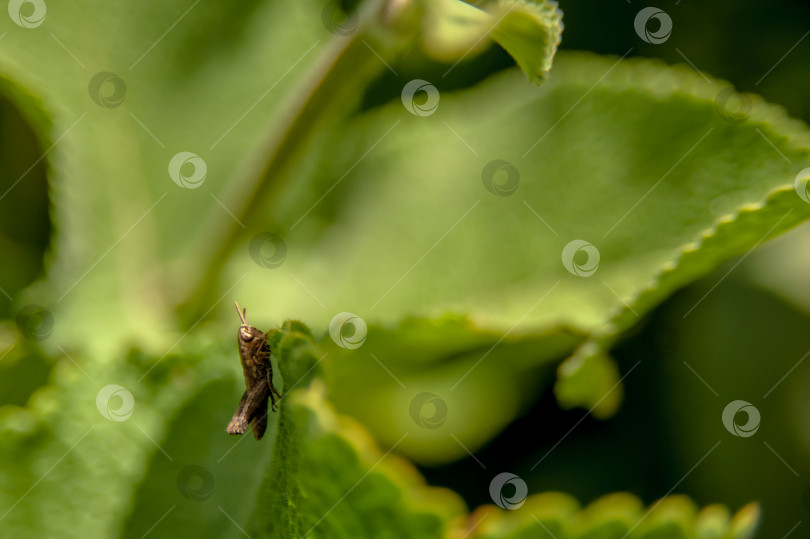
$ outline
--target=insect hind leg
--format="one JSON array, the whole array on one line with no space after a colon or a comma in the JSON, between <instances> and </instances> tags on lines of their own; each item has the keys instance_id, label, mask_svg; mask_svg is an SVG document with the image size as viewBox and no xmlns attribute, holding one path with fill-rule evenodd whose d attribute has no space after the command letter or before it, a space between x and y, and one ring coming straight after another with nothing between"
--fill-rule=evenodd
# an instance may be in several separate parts
<instances>
[{"instance_id":1,"label":"insect hind leg","mask_svg":"<svg viewBox=\"0 0 810 539\"><path fill-rule=\"evenodd\" d=\"M226 432L230 434L243 434L247 429L247 422L245 419L245 407L249 392L245 391L240 401L236 411L226 429Z\"/></svg>"},{"instance_id":2,"label":"insect hind leg","mask_svg":"<svg viewBox=\"0 0 810 539\"><path fill-rule=\"evenodd\" d=\"M265 399L258 407L251 423L253 434L256 440L260 440L263 436L266 430L268 421L267 422L268 411L267 402Z\"/></svg>"}]
</instances>

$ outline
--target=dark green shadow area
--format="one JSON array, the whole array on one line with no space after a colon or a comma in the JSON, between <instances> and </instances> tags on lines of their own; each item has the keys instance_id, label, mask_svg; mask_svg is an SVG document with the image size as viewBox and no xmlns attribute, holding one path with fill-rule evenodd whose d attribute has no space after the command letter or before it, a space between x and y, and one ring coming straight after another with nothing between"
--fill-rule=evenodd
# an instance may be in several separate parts
<instances>
[{"instance_id":1,"label":"dark green shadow area","mask_svg":"<svg viewBox=\"0 0 810 539\"><path fill-rule=\"evenodd\" d=\"M229 380L212 382L201 389L181 410L169 424L166 438L158 441L165 454L156 448L148 465L144 480L138 487L134 497L133 508L121 532L121 538L141 538L149 531L149 537L225 537L242 535L232 519L242 528L248 527L247 518L254 508L238 505L241 500L253 500L261 479L260 471L265 469L270 458L278 424L271 418L265 437L258 443L250 433L243 438L226 435L225 427L239 401L234 382ZM221 436L211 436L211 432L221 432Z\"/></svg>"},{"instance_id":2,"label":"dark green shadow area","mask_svg":"<svg viewBox=\"0 0 810 539\"><path fill-rule=\"evenodd\" d=\"M43 273L43 258L51 233L51 225L48 213L49 206L44 151L34 131L20 110L4 95L0 94L0 287L0 318L12 318L12 301L17 292L30 284Z\"/></svg>"},{"instance_id":3,"label":"dark green shadow area","mask_svg":"<svg viewBox=\"0 0 810 539\"><path fill-rule=\"evenodd\" d=\"M29 353L12 359L12 353L0 363L0 406L9 405L25 406L30 396L37 388L46 384L48 380L52 366L51 362L41 354Z\"/></svg>"}]
</instances>

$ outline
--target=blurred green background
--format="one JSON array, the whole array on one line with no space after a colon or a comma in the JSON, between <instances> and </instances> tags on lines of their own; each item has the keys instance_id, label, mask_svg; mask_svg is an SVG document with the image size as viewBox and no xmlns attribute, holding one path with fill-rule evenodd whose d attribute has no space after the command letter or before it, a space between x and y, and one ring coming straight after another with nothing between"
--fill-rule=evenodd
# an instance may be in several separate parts
<instances>
[{"instance_id":1,"label":"blurred green background","mask_svg":"<svg viewBox=\"0 0 810 539\"><path fill-rule=\"evenodd\" d=\"M625 399L619 414L605 422L589 417L570 430L585 415L583 410L560 411L549 388L507 430L472 457L446 465L421 469L430 483L452 487L473 507L490 501L486 487L494 472L512 471L543 490L567 491L585 502L609 492L627 489L651 503L675 485L701 505L720 501L736 508L753 499L762 502L764 521L761 537L781 537L810 514L810 361L802 361L810 347L810 227L805 225L762 247L736 267L736 259L702 281L679 292L649 316L613 351L623 373L638 365L625 381ZM672 37L663 45L642 44L628 26L641 5L636 2L560 1L566 17L562 48L612 54L660 58L670 64L688 61L698 68L785 107L792 116L810 121L810 20L810 3L799 1L657 2L676 21ZM27 171L26 179L0 200L0 339L16 332L11 298L43 276L51 230L46 163L38 158L46 148L7 94L0 104L0 195ZM0 404L22 405L48 379L51 361L34 352L14 361L0 361ZM719 420L725 405L738 398L753 403L763 415L760 430L754 439L726 437ZM461 86L514 64L510 57L496 47L477 60L460 68L449 84ZM367 108L388 99L399 87L384 76L363 99ZM710 458L678 483L720 439ZM712 293L685 317L691 306L716 285ZM805 537L806 523L790 537Z\"/></svg>"}]
</instances>

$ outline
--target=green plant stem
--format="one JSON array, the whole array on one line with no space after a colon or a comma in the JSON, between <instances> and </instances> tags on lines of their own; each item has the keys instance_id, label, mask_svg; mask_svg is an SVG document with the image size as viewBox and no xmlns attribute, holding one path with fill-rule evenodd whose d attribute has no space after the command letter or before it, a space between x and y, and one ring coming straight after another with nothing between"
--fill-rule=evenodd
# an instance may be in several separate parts
<instances>
[{"instance_id":1,"label":"green plant stem","mask_svg":"<svg viewBox=\"0 0 810 539\"><path fill-rule=\"evenodd\" d=\"M367 86L387 67L377 56L393 58L409 47L418 33L420 7L416 1L383 0L371 3L361 12L358 28L349 36L336 36L327 47L322 59L294 93L286 114L279 123L276 118L246 164L237 171L229 182L233 187L236 213L245 224L253 222L261 205L280 188L279 178L291 167L319 128L351 115L357 109ZM181 310L187 321L195 318L210 306L211 297L221 274L222 267L243 229L230 220L224 227L221 222L200 238L216 247L198 251L210 253L210 258L200 265L207 269L198 280L189 282L186 289L176 296L180 300L189 298Z\"/></svg>"}]
</instances>

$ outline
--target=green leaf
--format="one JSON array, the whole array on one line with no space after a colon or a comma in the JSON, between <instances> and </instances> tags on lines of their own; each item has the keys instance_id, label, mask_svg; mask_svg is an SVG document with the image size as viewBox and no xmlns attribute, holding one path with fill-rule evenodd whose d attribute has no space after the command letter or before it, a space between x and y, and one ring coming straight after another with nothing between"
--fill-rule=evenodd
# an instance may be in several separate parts
<instances>
[{"instance_id":1,"label":"green leaf","mask_svg":"<svg viewBox=\"0 0 810 539\"><path fill-rule=\"evenodd\" d=\"M520 508L512 511L490 506L481 507L474 513L472 521L480 523L471 536L482 539L517 539L528 538L585 539L652 539L701 538L745 539L755 532L759 518L759 507L753 504L743 507L730 523L727 508L718 505L709 506L699 512L688 498L677 495L661 499L646 510L639 499L624 492L605 496L582 508L572 497L558 493L545 493L529 496Z\"/></svg>"},{"instance_id":2,"label":"green leaf","mask_svg":"<svg viewBox=\"0 0 810 539\"><path fill-rule=\"evenodd\" d=\"M502 0L486 3L479 8L461 0L431 0L426 3L425 26L423 41L424 52L430 57L447 62L460 61L482 51L492 39L503 47L532 81L539 84L545 80L560 42L562 30L562 13L555 2L546 0Z\"/></svg>"},{"instance_id":3,"label":"green leaf","mask_svg":"<svg viewBox=\"0 0 810 539\"><path fill-rule=\"evenodd\" d=\"M474 354L480 331L517 341L566 329L592 338L603 350L674 290L809 217L810 207L794 191L795 176L808 162L810 139L804 125L786 118L780 109L753 97L750 115L743 123L726 115L722 100L728 85L705 79L686 67L670 67L644 60L620 60L571 53L559 56L552 79L540 89L524 83L516 70L497 75L474 89L442 93L439 106L430 117L414 116L397 102L364 114L334 138L313 180L286 184L265 220L266 229L284 231L290 252L282 272L251 273L236 289L262 292L281 312L294 313L324 329L337 312L352 312L374 327L392 328L404 317L435 319L450 315L468 318L469 340L456 339L456 349L444 351L443 359ZM228 268L232 280L252 266L243 243ZM380 423L376 406L351 405L338 397L338 407L350 406L365 423ZM493 395L515 391L498 378L491 378ZM485 349L467 361L477 369L489 362ZM612 387L616 376L601 383L602 388ZM498 420L502 425L514 417L505 415ZM538 364L549 359L538 351Z\"/></svg>"},{"instance_id":4,"label":"green leaf","mask_svg":"<svg viewBox=\"0 0 810 539\"><path fill-rule=\"evenodd\" d=\"M561 407L568 408L579 406L586 408L597 418L606 418L613 415L622 401L623 394L617 365L595 342L588 342L581 347L558 367L558 377L554 389L557 400Z\"/></svg>"},{"instance_id":5,"label":"green leaf","mask_svg":"<svg viewBox=\"0 0 810 539\"><path fill-rule=\"evenodd\" d=\"M701 275L722 261L806 218L810 209L793 191L794 171L809 159L808 134L801 124L783 117L779 108L757 101L746 123L728 123L715 113L716 87L684 68L668 68L648 61L607 59L571 53L560 56L553 80L541 89L520 83L515 70L501 75L472 90L444 95L435 115L414 118L398 102L365 115L334 140L334 151L321 162L325 170L311 182L288 186L266 224L289 230L286 242L298 249L284 264L303 284L323 284L311 291L327 308L325 312L300 286L271 271L253 274L241 286L273 290L280 309L294 309L326 328L335 307L342 305L371 322L395 323L403 316L448 311L470 316L472 323L502 333L521 320L511 335L530 334L541 328L568 325L595 335L612 334L636 322L624 302L641 314L680 284ZM487 190L480 176L497 155L513 163L519 174L518 187L510 196L498 196ZM575 263L569 272L561 258L564 248L577 237L590 238L601 258L592 276L578 275ZM365 152L369 153L304 217L299 209L317 201L339 172L345 173ZM249 257L239 249L232 273L249 266ZM442 123L446 122L480 155L476 156ZM582 266L588 250L580 248L573 261ZM775 144L794 164L787 164L768 142ZM504 134L494 128L505 125L511 128ZM435 158L447 160L439 169Z\"/></svg>"},{"instance_id":6,"label":"green leaf","mask_svg":"<svg viewBox=\"0 0 810 539\"><path fill-rule=\"evenodd\" d=\"M93 347L93 355L111 354L125 341L162 351L172 344L161 339L163 329L174 324L175 306L187 301L209 269L219 268L217 245L226 245L231 229L243 230L246 212L273 182L260 182L268 156L277 156L269 170L283 169L287 160L301 159L300 151L312 138L355 109L368 82L386 67L377 55L393 56L409 41L416 26L412 4L396 10L383 1L366 4L354 28L334 27L330 22L340 9L336 1L252 2L241 10L205 2L177 1L132 5L112 13L103 1L81 0L72 10L50 5L42 25L26 29L7 21L8 30L0 56L0 71L13 98L48 139L42 143L51 168L50 181L55 234L46 283L27 291L26 302L43 304L56 313L54 338L65 344ZM117 323L96 332L113 314ZM189 324L211 306L206 304ZM252 150L259 160L247 159Z\"/></svg>"},{"instance_id":7,"label":"green leaf","mask_svg":"<svg viewBox=\"0 0 810 539\"><path fill-rule=\"evenodd\" d=\"M234 205L224 193L239 148L247 148L264 129L266 118L287 108L284 98L318 57L329 34L321 22L322 2L310 1L290 3L255 2L241 10L215 4L178 1L132 5L111 12L103 1L86 0L69 7L49 4L42 26L22 29L6 18L8 30L0 56L0 72L38 98L45 112L31 120L50 119L53 123L48 141L53 215L56 231L49 267L49 286L30 299L73 314L56 315L55 337L62 343L81 343L102 353L115 350L123 337L151 345L170 321L165 301L199 262L200 246L211 240L204 223L221 223L231 219L215 199ZM200 155L208 170L200 188L187 190L173 182L169 170L171 158L183 151ZM116 312L116 325L104 324ZM92 328L105 326L101 335Z\"/></svg>"},{"instance_id":8,"label":"green leaf","mask_svg":"<svg viewBox=\"0 0 810 539\"><path fill-rule=\"evenodd\" d=\"M638 529L631 537L656 538L669 529L700 530L707 539L717 532L724 538L749 538L759 519L758 507L749 505L730 521L725 509L712 506L696 516L693 504L682 497L667 498L645 511L637 498L623 493L607 496L582 509L571 496L551 493L530 496L516 512L485 506L468 516L461 498L447 489L428 487L413 466L394 454L399 444L383 452L361 424L337 413L325 399L325 386L319 375L323 356L305 325L292 320L268 334L283 396L278 412L271 416L264 441L226 436L224 428L243 388L234 352L204 337L211 329L188 336L185 353L164 357L143 381L136 378L146 365L154 365L155 359L134 351L113 366L81 357L59 360L53 386L38 393L28 408L2 407L0 461L15 463L0 469L2 483L13 487L0 493L0 531L5 536L93 537L110 536L133 537L191 535L273 537L382 537L395 529L399 537L449 537L474 532L473 537L492 538L537 537L539 522L557 538L608 539ZM132 408L123 408L125 400L98 401L99 386L109 381L119 382L134 398ZM76 358L86 366L84 373L76 367Z\"/></svg>"},{"instance_id":9,"label":"green leaf","mask_svg":"<svg viewBox=\"0 0 810 539\"><path fill-rule=\"evenodd\" d=\"M554 2L531 0L499 0L497 14L501 17L492 30L492 36L514 59L527 76L535 83L543 83L551 67L553 58L561 39L562 26L562 13Z\"/></svg>"},{"instance_id":10,"label":"green leaf","mask_svg":"<svg viewBox=\"0 0 810 539\"><path fill-rule=\"evenodd\" d=\"M399 449L420 464L435 465L467 456L467 452L455 439L462 440L466 447L478 447L497 435L506 419L519 415L524 408L527 395L534 396L553 380L555 366L581 338L576 334L561 332L514 338L475 327L465 318L446 317L435 320L407 319L395 327L369 326L367 337L359 349L343 349L327 335L320 343L328 355L325 360L330 396L343 413L360 418L377 436L394 443L407 431L409 436L400 443Z\"/></svg>"},{"instance_id":11,"label":"green leaf","mask_svg":"<svg viewBox=\"0 0 810 539\"><path fill-rule=\"evenodd\" d=\"M0 492L0 532L5 536L97 537L108 536L140 537L154 529L155 536L197 535L238 536L240 526L254 537L274 537L300 534L323 538L347 533L355 537L379 537L394 526L403 537L441 537L465 511L462 501L452 491L428 487L411 465L387 451L381 451L365 429L351 419L337 415L324 398L324 383L318 378L321 355L305 325L292 321L268 334L281 379L279 387L284 394L278 413L271 416L266 438L258 444L249 434L244 438L229 437L224 429L240 395L241 376L235 354L197 334L189 337L186 354L166 357L140 382L136 374L157 359L133 353L113 367L75 355L86 365L86 376L66 358L57 365L55 385L38 393L28 408L2 407L0 461L16 465L0 467L0 480L10 487ZM99 388L109 380L121 386L111 398L98 401ZM124 410L122 397L129 392L133 406Z\"/></svg>"},{"instance_id":12,"label":"green leaf","mask_svg":"<svg viewBox=\"0 0 810 539\"><path fill-rule=\"evenodd\" d=\"M288 404L289 432L282 423L276 445L276 459L266 475L257 500L257 512L253 529L260 536L274 537L293 535L320 537L350 536L355 537L380 537L394 530L402 537L444 537L452 521L463 515L464 505L454 492L426 487L424 481L406 461L379 450L367 431L354 421L337 415L324 400L325 385L316 382L310 389L295 391Z\"/></svg>"}]
</instances>

